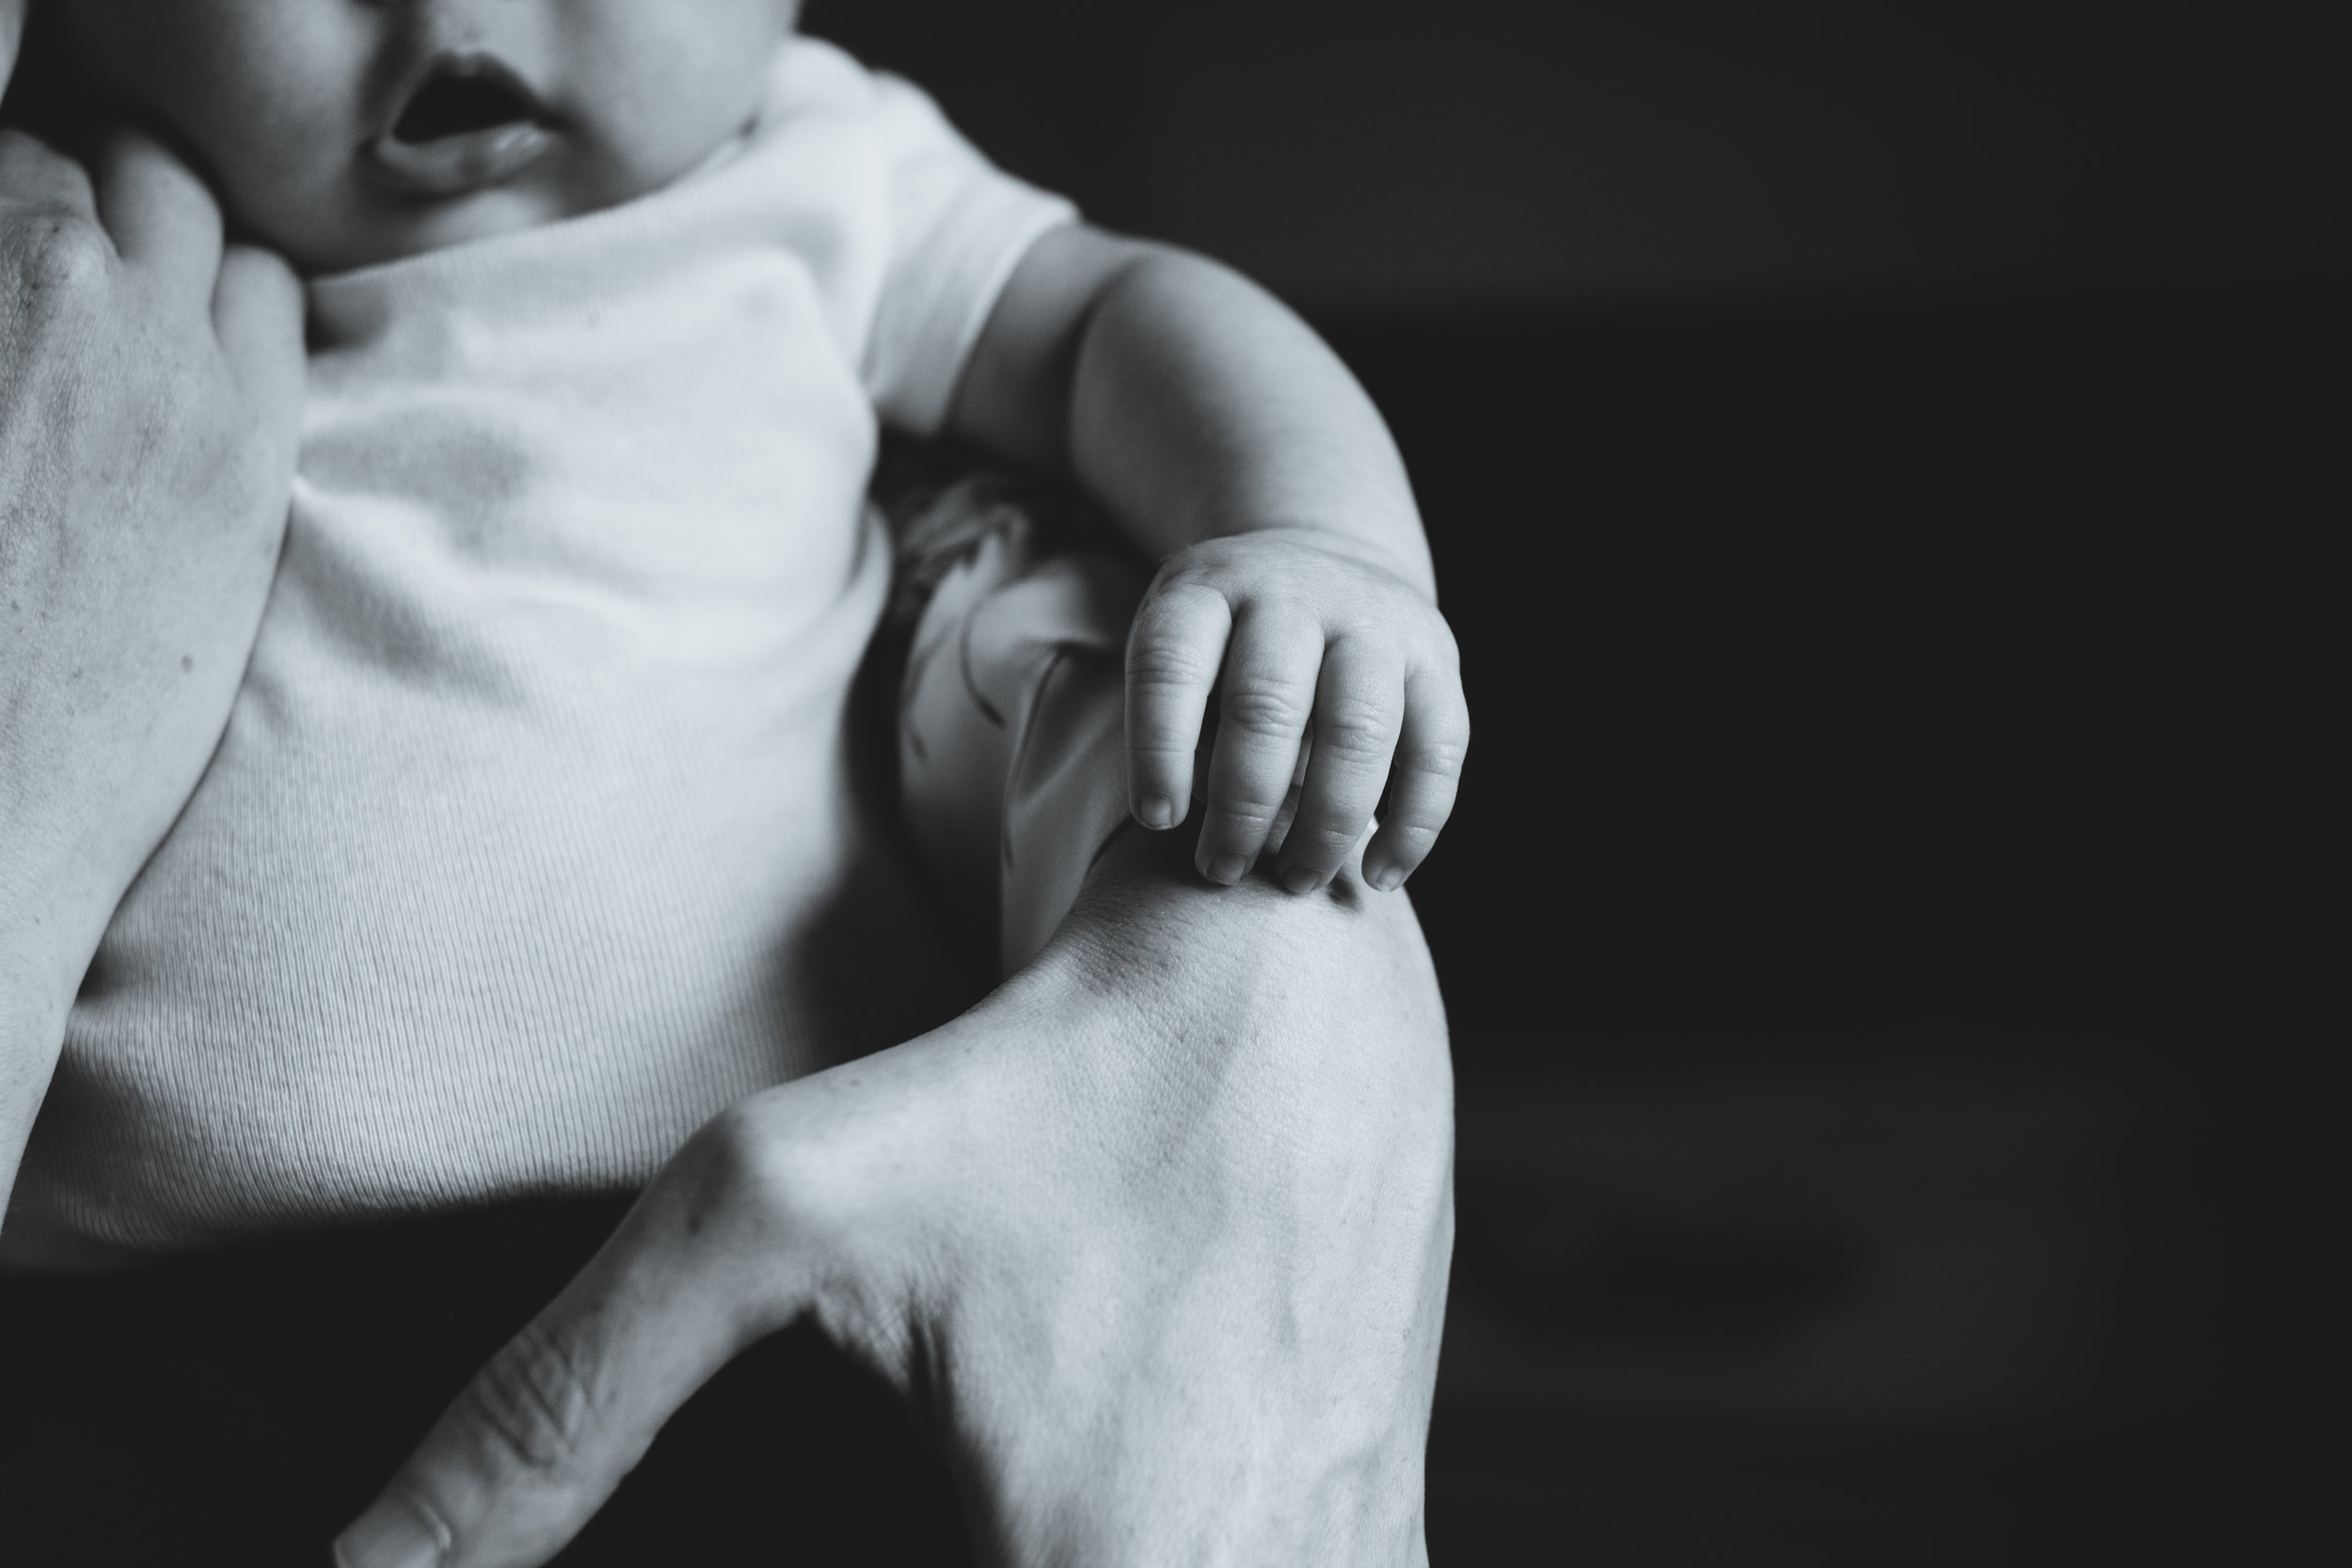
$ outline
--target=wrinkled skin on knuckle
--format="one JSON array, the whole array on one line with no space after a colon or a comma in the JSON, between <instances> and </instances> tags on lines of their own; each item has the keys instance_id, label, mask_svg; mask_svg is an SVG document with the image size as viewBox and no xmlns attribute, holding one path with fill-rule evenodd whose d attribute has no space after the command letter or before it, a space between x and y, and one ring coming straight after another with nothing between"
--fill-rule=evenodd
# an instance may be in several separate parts
<instances>
[{"instance_id":1,"label":"wrinkled skin on knuckle","mask_svg":"<svg viewBox=\"0 0 2352 1568\"><path fill-rule=\"evenodd\" d=\"M591 1384L561 1338L534 1322L500 1351L468 1387L460 1406L498 1466L555 1487L586 1479L584 1454L598 1415Z\"/></svg>"},{"instance_id":2,"label":"wrinkled skin on knuckle","mask_svg":"<svg viewBox=\"0 0 2352 1568\"><path fill-rule=\"evenodd\" d=\"M1216 675L1214 667L1206 667L1184 647L1166 638L1139 638L1128 654L1124 672L1131 687L1146 694L1175 693L1207 688Z\"/></svg>"},{"instance_id":3,"label":"wrinkled skin on knuckle","mask_svg":"<svg viewBox=\"0 0 2352 1568\"><path fill-rule=\"evenodd\" d=\"M1219 694L1219 710L1223 722L1249 736L1277 741L1303 733L1310 711L1308 696L1287 681L1246 671L1229 672Z\"/></svg>"},{"instance_id":4,"label":"wrinkled skin on knuckle","mask_svg":"<svg viewBox=\"0 0 2352 1568\"><path fill-rule=\"evenodd\" d=\"M1374 767L1386 763L1393 746L1394 735L1387 711L1380 705L1356 698L1343 696L1316 706L1314 721L1314 748L1318 758L1356 767Z\"/></svg>"}]
</instances>

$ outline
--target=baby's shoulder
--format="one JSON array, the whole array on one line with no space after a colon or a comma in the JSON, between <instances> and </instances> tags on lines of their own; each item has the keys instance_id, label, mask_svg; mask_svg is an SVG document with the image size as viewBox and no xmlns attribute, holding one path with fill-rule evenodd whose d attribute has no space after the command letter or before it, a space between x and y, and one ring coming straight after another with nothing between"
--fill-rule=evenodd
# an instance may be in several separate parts
<instances>
[{"instance_id":1,"label":"baby's shoulder","mask_svg":"<svg viewBox=\"0 0 2352 1568\"><path fill-rule=\"evenodd\" d=\"M760 119L763 127L780 127L789 122L813 118L861 117L891 113L902 98L921 98L921 94L902 79L868 68L842 49L823 40L796 33L781 43L771 65Z\"/></svg>"}]
</instances>

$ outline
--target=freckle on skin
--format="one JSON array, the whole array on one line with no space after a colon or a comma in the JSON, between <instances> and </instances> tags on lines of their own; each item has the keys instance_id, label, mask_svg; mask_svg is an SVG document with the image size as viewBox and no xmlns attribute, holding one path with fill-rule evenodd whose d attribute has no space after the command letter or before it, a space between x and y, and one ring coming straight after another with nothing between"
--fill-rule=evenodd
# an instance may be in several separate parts
<instances>
[{"instance_id":1,"label":"freckle on skin","mask_svg":"<svg viewBox=\"0 0 2352 1568\"><path fill-rule=\"evenodd\" d=\"M183 655L180 662L183 672L187 673L193 671L193 662L192 656Z\"/></svg>"}]
</instances>

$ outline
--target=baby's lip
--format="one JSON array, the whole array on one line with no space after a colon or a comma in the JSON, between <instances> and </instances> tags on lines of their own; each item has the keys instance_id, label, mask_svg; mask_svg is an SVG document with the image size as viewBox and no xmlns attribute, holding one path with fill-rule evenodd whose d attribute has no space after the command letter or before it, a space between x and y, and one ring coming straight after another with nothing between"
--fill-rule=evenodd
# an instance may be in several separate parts
<instances>
[{"instance_id":1,"label":"baby's lip","mask_svg":"<svg viewBox=\"0 0 2352 1568\"><path fill-rule=\"evenodd\" d=\"M526 169L554 148L559 129L554 116L521 78L494 56L443 53L425 59L405 76L379 131L361 149L361 164L377 182L405 196L450 197L495 186ZM490 98L511 100L512 113L492 123L466 126L420 137L401 135L422 95L432 88L445 89L453 82L485 90Z\"/></svg>"}]
</instances>

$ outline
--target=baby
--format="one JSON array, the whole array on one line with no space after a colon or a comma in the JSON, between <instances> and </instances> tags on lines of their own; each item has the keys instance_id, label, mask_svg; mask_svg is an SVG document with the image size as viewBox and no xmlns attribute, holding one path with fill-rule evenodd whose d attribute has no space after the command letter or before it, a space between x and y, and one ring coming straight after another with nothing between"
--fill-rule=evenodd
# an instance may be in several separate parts
<instances>
[{"instance_id":1,"label":"baby","mask_svg":"<svg viewBox=\"0 0 2352 1568\"><path fill-rule=\"evenodd\" d=\"M1200 785L1201 873L1232 884L1264 856L1294 893L1327 885L1361 844L1364 879L1393 889L1424 856L1450 809L1468 721L1410 490L1378 416L1328 351L1265 293L1198 258L1107 235L983 161L915 89L796 33L791 0L78 0L51 16L52 33L104 103L169 137L207 174L236 229L282 253L309 280L311 359L300 459L278 578L220 750L179 823L126 898L89 972L0 1238L0 1263L76 1268L291 1226L642 1183L700 1122L744 1095L926 1028L969 994L969 972L894 860L851 779L850 688L888 597L891 546L865 500L881 421L1073 476L1137 552L1162 562L1125 639L1123 747L1114 653L1104 731L1103 668L1038 650L1116 646L1128 602L1106 568L1046 564L1002 529L967 542L933 594L910 673L909 803L939 860L1006 834L1091 854L1104 792L1151 830L1183 822ZM1032 952L1075 886L1067 871L1029 899L1007 958Z\"/></svg>"}]
</instances>

